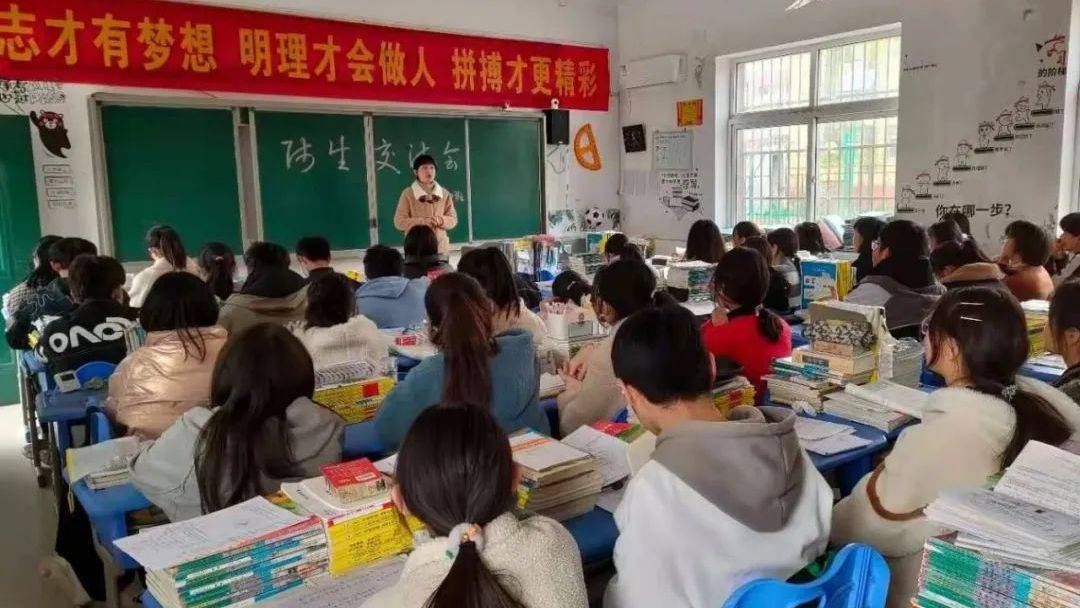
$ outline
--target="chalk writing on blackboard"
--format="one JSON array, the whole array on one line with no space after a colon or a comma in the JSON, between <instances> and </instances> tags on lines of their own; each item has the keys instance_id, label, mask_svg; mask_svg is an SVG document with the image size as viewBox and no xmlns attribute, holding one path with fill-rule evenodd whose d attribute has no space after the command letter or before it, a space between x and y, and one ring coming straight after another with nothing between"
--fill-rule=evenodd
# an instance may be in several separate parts
<instances>
[{"instance_id":1,"label":"chalk writing on blackboard","mask_svg":"<svg viewBox=\"0 0 1080 608\"><path fill-rule=\"evenodd\" d=\"M352 148L346 145L344 136L340 135L336 146L333 140L329 140L329 155L332 157L337 156L338 164L337 166L338 170L348 172L350 169L346 160L346 153Z\"/></svg>"},{"instance_id":2,"label":"chalk writing on blackboard","mask_svg":"<svg viewBox=\"0 0 1080 608\"><path fill-rule=\"evenodd\" d=\"M381 171L387 168L396 174L400 174L399 169L393 165L393 158L395 154L392 149L392 144L383 138L380 143L375 149L376 155L376 171Z\"/></svg>"},{"instance_id":3,"label":"chalk writing on blackboard","mask_svg":"<svg viewBox=\"0 0 1080 608\"><path fill-rule=\"evenodd\" d=\"M444 159L444 166L447 171L456 171L459 167L457 162L453 155L454 155L460 152L460 147L452 147L451 141L447 141L444 147L443 153Z\"/></svg>"},{"instance_id":4,"label":"chalk writing on blackboard","mask_svg":"<svg viewBox=\"0 0 1080 608\"><path fill-rule=\"evenodd\" d=\"M311 145L303 136L299 140L299 146L295 140L283 140L281 143L285 149L285 166L286 170L291 170L295 165L303 174L309 171L314 167L316 160L314 154L311 153Z\"/></svg>"}]
</instances>

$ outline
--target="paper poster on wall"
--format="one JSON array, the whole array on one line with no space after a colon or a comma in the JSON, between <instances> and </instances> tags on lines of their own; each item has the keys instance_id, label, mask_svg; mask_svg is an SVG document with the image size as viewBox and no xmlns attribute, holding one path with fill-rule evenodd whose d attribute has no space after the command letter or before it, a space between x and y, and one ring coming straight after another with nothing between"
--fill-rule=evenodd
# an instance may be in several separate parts
<instances>
[{"instance_id":1,"label":"paper poster on wall","mask_svg":"<svg viewBox=\"0 0 1080 608\"><path fill-rule=\"evenodd\" d=\"M676 102L677 126L681 127L696 126L701 126L703 123L703 99L699 98L700 99L684 100Z\"/></svg>"},{"instance_id":2,"label":"paper poster on wall","mask_svg":"<svg viewBox=\"0 0 1080 608\"><path fill-rule=\"evenodd\" d=\"M31 82L18 80L0 79L0 104L13 113L28 117L31 143L34 157L37 191L40 204L49 209L69 209L75 207L76 195L76 186L73 168L70 161L72 145L65 122L64 111L67 97L58 82Z\"/></svg>"},{"instance_id":3,"label":"paper poster on wall","mask_svg":"<svg viewBox=\"0 0 1080 608\"><path fill-rule=\"evenodd\" d=\"M688 131L656 131L653 135L653 169L657 171L670 170L689 170L694 168L693 161L693 133Z\"/></svg>"},{"instance_id":4,"label":"paper poster on wall","mask_svg":"<svg viewBox=\"0 0 1080 608\"><path fill-rule=\"evenodd\" d=\"M701 185L698 169L690 170L670 170L658 171L657 180L659 192L659 203L667 211L673 213L680 221L687 213L699 213L702 205L702 198Z\"/></svg>"}]
</instances>

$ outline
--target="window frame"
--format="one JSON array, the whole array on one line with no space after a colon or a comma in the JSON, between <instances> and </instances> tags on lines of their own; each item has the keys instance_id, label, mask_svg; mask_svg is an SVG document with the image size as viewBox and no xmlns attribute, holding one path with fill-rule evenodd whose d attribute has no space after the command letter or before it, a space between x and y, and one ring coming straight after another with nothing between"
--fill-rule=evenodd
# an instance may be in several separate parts
<instances>
[{"instance_id":1,"label":"window frame","mask_svg":"<svg viewBox=\"0 0 1080 608\"><path fill-rule=\"evenodd\" d=\"M727 134L727 199L730 203L725 211L727 225L733 225L739 218L738 184L741 177L738 172L739 159L738 154L739 132L746 129L802 125L807 127L806 213L803 218L806 222L815 216L817 204L817 132L819 124L855 120L898 117L899 96L856 101L822 104L818 102L818 73L821 50L885 38L900 37L902 61L903 39L900 26L890 26L865 32L840 36L808 44L797 45L733 57L729 61L729 114ZM738 64L810 52L809 101L807 106L773 110L738 112L739 78Z\"/></svg>"}]
</instances>

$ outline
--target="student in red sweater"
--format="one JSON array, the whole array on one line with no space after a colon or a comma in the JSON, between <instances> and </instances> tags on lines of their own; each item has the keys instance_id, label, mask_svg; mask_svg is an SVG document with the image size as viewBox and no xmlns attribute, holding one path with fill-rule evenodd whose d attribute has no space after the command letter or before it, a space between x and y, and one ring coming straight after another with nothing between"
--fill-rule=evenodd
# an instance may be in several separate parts
<instances>
[{"instance_id":1,"label":"student in red sweater","mask_svg":"<svg viewBox=\"0 0 1080 608\"><path fill-rule=\"evenodd\" d=\"M765 384L761 376L768 374L774 358L790 356L792 350L791 329L781 318L764 308L763 304L769 285L768 265L759 252L739 246L723 255L716 268L713 281L714 298L717 304L711 318L702 325L702 335L705 346L714 356L731 359L743 367L744 374L756 389L758 404L762 402L765 392Z\"/></svg>"}]
</instances>

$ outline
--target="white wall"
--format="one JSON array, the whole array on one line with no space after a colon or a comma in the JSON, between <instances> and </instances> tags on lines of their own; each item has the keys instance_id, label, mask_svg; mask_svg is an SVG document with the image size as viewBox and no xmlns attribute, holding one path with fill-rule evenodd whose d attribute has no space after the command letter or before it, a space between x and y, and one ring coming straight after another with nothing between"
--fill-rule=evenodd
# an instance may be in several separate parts
<instances>
[{"instance_id":1,"label":"white wall","mask_svg":"<svg viewBox=\"0 0 1080 608\"><path fill-rule=\"evenodd\" d=\"M992 117L1034 85L1035 38L1068 33L1070 0L1024 0L1005 2L986 0L819 0L795 12L785 12L791 0L721 1L670 0L663 3L640 0L623 0L619 5L618 30L620 62L677 52L688 55L691 75L681 83L624 91L620 99L621 125L644 123L647 131L675 129L675 101L703 96L705 103L705 124L694 129L695 163L700 168L705 196L712 204L679 220L659 207L655 193L644 196L621 196L627 232L647 234L682 242L691 223L703 216L725 223L728 83L725 68L718 77L716 58L898 23L902 23L904 67L935 62L939 68L901 74L897 183L909 180L955 147L960 138L973 138L973 112L999 106ZM1071 152L1063 157L1062 147L1072 148L1074 93L1064 114L1058 116L1052 129L1040 129L1025 151L1009 154L1003 167L948 191L949 198L983 206L993 202L1012 202L1014 208L1041 220L1051 207L1057 209L1061 166L1073 164ZM623 170L649 169L651 153L623 154ZM1060 82L1057 95L1076 89L1074 68L1069 83ZM703 61L701 87L692 76L697 61ZM923 222L933 221L932 211L913 216ZM1070 118L1064 143L1061 136L1066 116ZM1057 98L1055 107L1064 107L1065 99ZM724 58L721 68L731 63ZM726 144L716 147L718 138ZM1023 20L1026 9L1033 11ZM998 200L1004 194L1010 201Z\"/></svg>"},{"instance_id":2,"label":"white wall","mask_svg":"<svg viewBox=\"0 0 1080 608\"><path fill-rule=\"evenodd\" d=\"M610 64L617 67L616 38L616 12L613 0L393 0L308 0L300 10L298 3L284 0L207 0L203 3L262 10L451 32L556 42L576 43L610 48ZM150 95L179 98L192 96L247 100L270 99L289 102L324 103L332 101L283 97L235 96L197 91L157 90L70 84L62 86L68 101L46 108L63 113L73 148L68 154L76 180L77 195L72 208L49 208L42 199L41 211L42 229L47 232L81 236L100 242L97 201L94 188L88 96L99 92ZM566 172L556 172L549 163L546 174L548 208L579 207L617 207L618 158L613 135L617 126L617 103L613 97L609 112L570 111L572 130L587 122L591 123L599 141L604 170L598 172L588 171L578 165L570 153ZM339 101L356 106L382 106L387 104L348 101ZM24 111L42 108L30 105Z\"/></svg>"}]
</instances>

